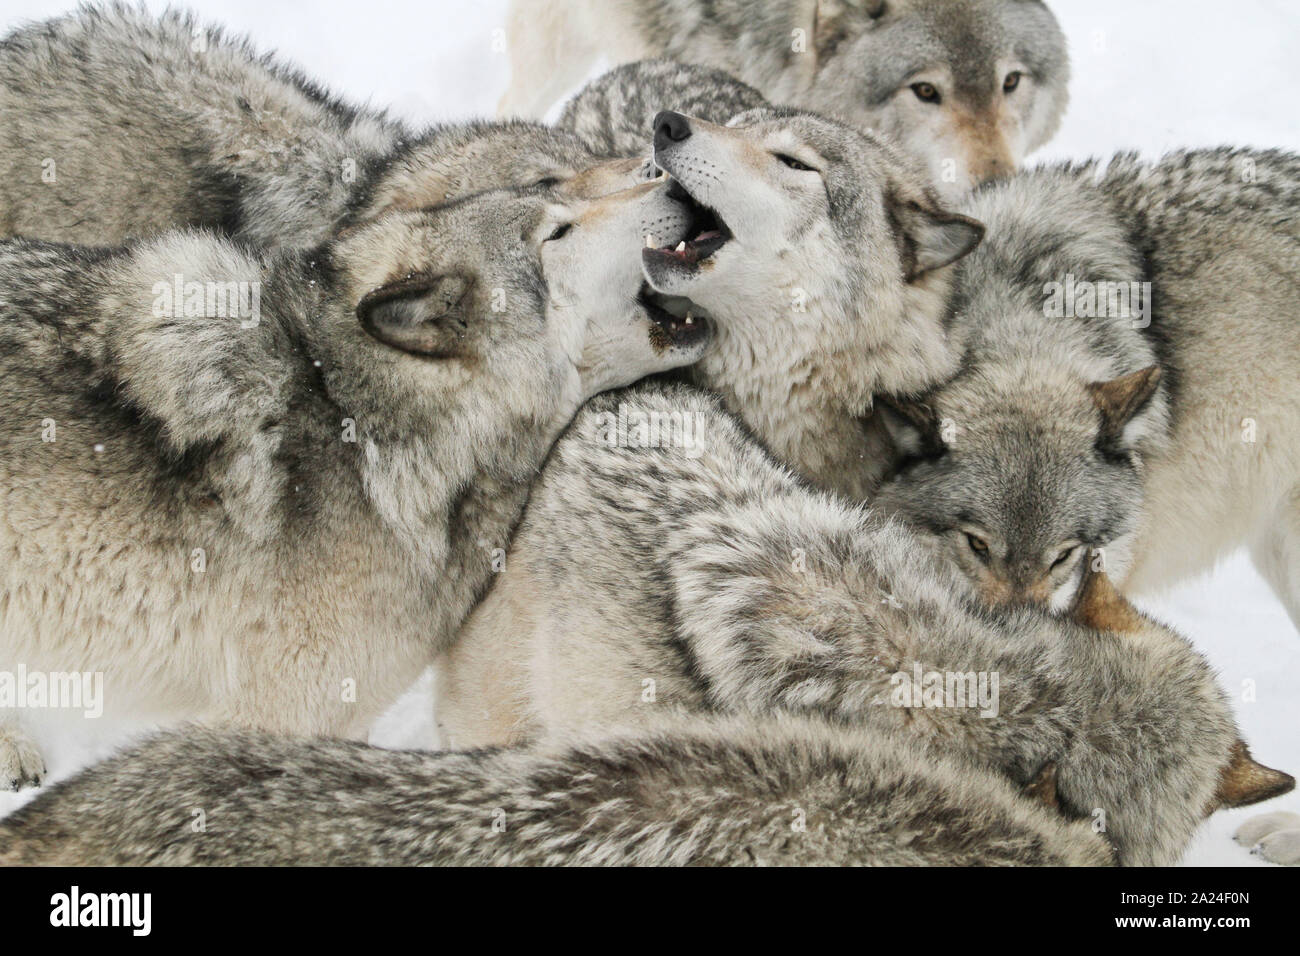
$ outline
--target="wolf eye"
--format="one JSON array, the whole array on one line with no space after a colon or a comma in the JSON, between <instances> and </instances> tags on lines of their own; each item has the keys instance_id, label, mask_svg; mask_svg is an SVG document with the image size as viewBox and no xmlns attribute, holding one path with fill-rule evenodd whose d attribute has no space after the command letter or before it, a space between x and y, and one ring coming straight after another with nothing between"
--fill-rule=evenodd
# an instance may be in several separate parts
<instances>
[{"instance_id":1,"label":"wolf eye","mask_svg":"<svg viewBox=\"0 0 1300 956\"><path fill-rule=\"evenodd\" d=\"M982 557L986 557L990 548L986 540L973 534L967 533L966 536L967 542L971 550Z\"/></svg>"},{"instance_id":2,"label":"wolf eye","mask_svg":"<svg viewBox=\"0 0 1300 956\"><path fill-rule=\"evenodd\" d=\"M548 242L558 240L567 235L572 228L572 223L566 223L556 227L550 235L544 241Z\"/></svg>"},{"instance_id":3,"label":"wolf eye","mask_svg":"<svg viewBox=\"0 0 1300 956\"><path fill-rule=\"evenodd\" d=\"M1072 556L1077 546L1074 546L1064 549L1059 553L1053 562L1050 568L1054 569L1060 566Z\"/></svg>"},{"instance_id":4,"label":"wolf eye","mask_svg":"<svg viewBox=\"0 0 1300 956\"><path fill-rule=\"evenodd\" d=\"M1006 76L1003 85L1004 92L1010 92L1015 90L1019 85L1022 75L1020 71L1013 71Z\"/></svg>"},{"instance_id":5,"label":"wolf eye","mask_svg":"<svg viewBox=\"0 0 1300 956\"><path fill-rule=\"evenodd\" d=\"M815 171L813 168L789 155L777 153L775 155L778 160L786 166L792 169L802 171Z\"/></svg>"},{"instance_id":6,"label":"wolf eye","mask_svg":"<svg viewBox=\"0 0 1300 956\"><path fill-rule=\"evenodd\" d=\"M936 103L940 102L940 96L939 92L935 86L929 83L923 82L911 85L911 89L920 100L930 103Z\"/></svg>"},{"instance_id":7,"label":"wolf eye","mask_svg":"<svg viewBox=\"0 0 1300 956\"><path fill-rule=\"evenodd\" d=\"M534 188L552 188L561 184L561 178L554 176L548 176L537 180L532 184Z\"/></svg>"}]
</instances>

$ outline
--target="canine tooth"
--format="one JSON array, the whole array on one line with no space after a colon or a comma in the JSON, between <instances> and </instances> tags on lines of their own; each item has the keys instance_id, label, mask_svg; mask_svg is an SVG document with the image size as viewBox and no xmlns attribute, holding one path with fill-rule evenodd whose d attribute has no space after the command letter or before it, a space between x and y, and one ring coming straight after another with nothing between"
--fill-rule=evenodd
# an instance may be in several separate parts
<instances>
[{"instance_id":1,"label":"canine tooth","mask_svg":"<svg viewBox=\"0 0 1300 956\"><path fill-rule=\"evenodd\" d=\"M675 251L680 253L686 251L686 242L681 240L675 250Z\"/></svg>"},{"instance_id":2,"label":"canine tooth","mask_svg":"<svg viewBox=\"0 0 1300 956\"><path fill-rule=\"evenodd\" d=\"M692 325L694 321L694 317L688 312L685 317L684 321L686 325Z\"/></svg>"},{"instance_id":3,"label":"canine tooth","mask_svg":"<svg viewBox=\"0 0 1300 956\"><path fill-rule=\"evenodd\" d=\"M656 244L654 239L652 235L648 234L645 237L645 242L646 248L656 248Z\"/></svg>"}]
</instances>

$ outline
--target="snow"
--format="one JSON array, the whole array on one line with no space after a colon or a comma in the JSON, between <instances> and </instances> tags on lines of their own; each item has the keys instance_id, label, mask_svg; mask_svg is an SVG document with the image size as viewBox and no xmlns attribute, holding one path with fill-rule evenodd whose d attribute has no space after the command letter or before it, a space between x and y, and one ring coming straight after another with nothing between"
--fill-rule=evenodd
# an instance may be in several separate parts
<instances>
[{"instance_id":1,"label":"snow","mask_svg":"<svg viewBox=\"0 0 1300 956\"><path fill-rule=\"evenodd\" d=\"M1300 30L1300 6L1286 0L1238 0L1232 12L1212 0L1052 0L1069 40L1073 65L1070 109L1059 135L1033 161L1107 154L1133 148L1153 158L1173 147L1227 144L1300 148L1300 128L1291 94L1300 93L1300 60L1294 54ZM508 79L509 66L503 45L506 0L370 4L363 9L334 0L307 5L263 0L211 0L194 6L206 18L251 35L260 49L273 49L350 99L384 107L415 124L492 113ZM1292 772L1300 771L1300 699L1293 686L1300 673L1300 635L1247 558L1239 553L1209 575L1142 604L1182 630L1212 660L1233 699L1244 736L1261 762ZM430 746L437 741L431 718L432 682L428 673L374 726L372 741L389 746ZM92 740L81 721L76 727L50 728L43 738L53 779L63 778L142 728L104 724ZM1264 865L1228 838L1251 809L1216 814L1201 831L1185 862L1202 865ZM0 14L0 30L73 9L71 0L11 0ZM0 794L0 815L36 795L30 790L18 795ZM1300 812L1300 793L1270 803L1266 809ZM148 0L147 7L161 11L165 3Z\"/></svg>"}]
</instances>

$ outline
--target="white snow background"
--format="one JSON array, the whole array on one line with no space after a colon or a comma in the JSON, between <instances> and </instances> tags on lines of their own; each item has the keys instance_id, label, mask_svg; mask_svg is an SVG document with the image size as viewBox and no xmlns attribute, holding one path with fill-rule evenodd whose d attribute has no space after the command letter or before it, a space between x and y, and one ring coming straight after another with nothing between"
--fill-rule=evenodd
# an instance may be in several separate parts
<instances>
[{"instance_id":1,"label":"white snow background","mask_svg":"<svg viewBox=\"0 0 1300 956\"><path fill-rule=\"evenodd\" d=\"M1133 148L1153 158L1174 147L1227 144L1300 149L1300 10L1294 0L1241 0L1226 6L1217 0L1049 0L1069 40L1072 61L1071 104L1060 134L1030 162L1101 155ZM190 5L206 18L251 36L260 50L272 50L349 99L385 108L415 124L492 114L509 77L508 57L499 51L505 28L506 0L370 3L206 0ZM1203 579L1189 582L1156 600L1140 602L1181 629L1211 658L1234 701L1244 736L1261 762L1294 773L1300 772L1300 698L1300 634L1242 553ZM67 776L90 759L108 752L141 726L108 725L106 718L88 741L85 721L42 733L53 780ZM428 674L375 725L371 741L388 746L430 746L436 743L431 717L432 683ZM1190 864L1265 865L1230 840L1230 834L1252 809L1219 813L1203 828L1185 861ZM68 0L6 0L0 10L0 32L6 33L23 22L67 12L76 5ZM0 794L0 816L36 794L32 789L18 795ZM1300 794L1292 794L1264 808L1300 811ZM1247 702L1246 682L1255 684L1254 700ZM160 11L166 4L149 0L147 7Z\"/></svg>"}]
</instances>

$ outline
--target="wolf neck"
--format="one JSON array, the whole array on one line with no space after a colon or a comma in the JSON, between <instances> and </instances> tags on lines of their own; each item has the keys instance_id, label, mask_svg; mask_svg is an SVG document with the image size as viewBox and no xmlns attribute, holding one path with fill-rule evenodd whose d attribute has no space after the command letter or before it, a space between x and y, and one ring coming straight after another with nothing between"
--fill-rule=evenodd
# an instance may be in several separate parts
<instances>
[{"instance_id":1,"label":"wolf neck","mask_svg":"<svg viewBox=\"0 0 1300 956\"><path fill-rule=\"evenodd\" d=\"M941 270L922 281L899 288L896 282L882 283L886 288L858 295L850 307L833 313L812 303L804 314L780 306L719 317L716 344L694 370L697 383L719 393L732 411L741 416L772 452L814 483L859 501L873 493L887 464L888 447L874 427L864 427L876 393L917 393L953 375L960 359L960 342L952 341L945 330L950 270ZM782 304L785 298L778 290L763 300Z\"/></svg>"},{"instance_id":2,"label":"wolf neck","mask_svg":"<svg viewBox=\"0 0 1300 956\"><path fill-rule=\"evenodd\" d=\"M530 483L562 427L551 420L542 425L503 418L500 427L473 421L470 416L457 416L433 429L361 439L361 476L368 497L381 522L386 525L419 573L444 579L455 578L475 568L487 568L494 550L506 548L509 536L521 514ZM456 447L461 441L472 447L465 453Z\"/></svg>"},{"instance_id":3,"label":"wolf neck","mask_svg":"<svg viewBox=\"0 0 1300 956\"><path fill-rule=\"evenodd\" d=\"M531 484L553 444L579 405L577 401L555 401L527 416L506 409L487 414L472 400L453 410L444 410L439 422L393 429L360 441L360 472L365 494L378 521L391 535L394 559L424 581L427 631L439 645L451 637L488 586L494 573L505 569L503 562L509 540L523 512Z\"/></svg>"}]
</instances>

